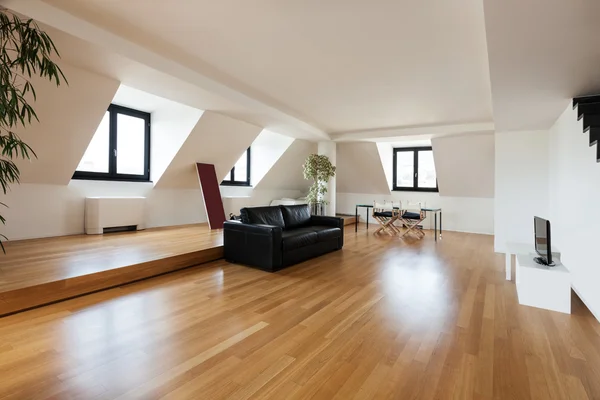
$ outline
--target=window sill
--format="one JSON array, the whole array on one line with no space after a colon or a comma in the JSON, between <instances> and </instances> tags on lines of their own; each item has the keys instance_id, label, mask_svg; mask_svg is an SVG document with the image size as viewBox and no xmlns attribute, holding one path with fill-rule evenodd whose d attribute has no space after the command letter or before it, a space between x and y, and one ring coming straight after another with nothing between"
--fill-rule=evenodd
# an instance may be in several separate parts
<instances>
[{"instance_id":1,"label":"window sill","mask_svg":"<svg viewBox=\"0 0 600 400\"><path fill-rule=\"evenodd\" d=\"M439 189L437 188L393 188L392 191L397 192L416 192L435 193L439 193Z\"/></svg>"},{"instance_id":2,"label":"window sill","mask_svg":"<svg viewBox=\"0 0 600 400\"><path fill-rule=\"evenodd\" d=\"M89 180L94 181L117 182L125 182L148 183L153 183L153 181L149 180L133 178L127 178L103 177L97 176L99 177L88 176L82 177L84 176L73 176L70 180L84 181Z\"/></svg>"},{"instance_id":3,"label":"window sill","mask_svg":"<svg viewBox=\"0 0 600 400\"><path fill-rule=\"evenodd\" d=\"M224 183L223 182L219 185L222 186L241 187L247 187L251 188L253 187L251 184L241 183L230 182Z\"/></svg>"}]
</instances>

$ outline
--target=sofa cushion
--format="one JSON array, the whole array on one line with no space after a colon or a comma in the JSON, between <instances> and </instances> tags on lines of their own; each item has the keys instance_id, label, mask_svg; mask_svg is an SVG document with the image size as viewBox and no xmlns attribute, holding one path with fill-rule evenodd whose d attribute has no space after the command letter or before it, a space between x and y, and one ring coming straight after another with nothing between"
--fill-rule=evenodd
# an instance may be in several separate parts
<instances>
[{"instance_id":1,"label":"sofa cushion","mask_svg":"<svg viewBox=\"0 0 600 400\"><path fill-rule=\"evenodd\" d=\"M324 241L341 237L342 233L340 228L325 226L312 226L311 228L317 233L317 237L318 241Z\"/></svg>"},{"instance_id":2,"label":"sofa cushion","mask_svg":"<svg viewBox=\"0 0 600 400\"><path fill-rule=\"evenodd\" d=\"M318 239L318 233L311 227L307 227L305 228L299 228L291 230L287 230L283 232L282 237L282 246L284 251L289 250L296 249L307 246L317 243Z\"/></svg>"},{"instance_id":3,"label":"sofa cushion","mask_svg":"<svg viewBox=\"0 0 600 400\"><path fill-rule=\"evenodd\" d=\"M287 206L281 205L281 210L285 224L285 229L293 229L309 225L311 217L310 206L306 204L301 205L291 205Z\"/></svg>"},{"instance_id":4,"label":"sofa cushion","mask_svg":"<svg viewBox=\"0 0 600 400\"><path fill-rule=\"evenodd\" d=\"M276 206L271 207L252 207L242 208L240 211L241 215L242 223L249 224L257 224L272 225L277 226L283 228L285 227L283 216L280 207Z\"/></svg>"}]
</instances>

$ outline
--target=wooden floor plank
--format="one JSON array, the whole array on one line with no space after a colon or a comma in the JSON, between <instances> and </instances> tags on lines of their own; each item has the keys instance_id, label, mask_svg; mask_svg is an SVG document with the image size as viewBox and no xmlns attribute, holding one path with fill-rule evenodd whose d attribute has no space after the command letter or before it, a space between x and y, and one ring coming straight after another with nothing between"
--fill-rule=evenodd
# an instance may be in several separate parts
<instances>
[{"instance_id":1,"label":"wooden floor plank","mask_svg":"<svg viewBox=\"0 0 600 400\"><path fill-rule=\"evenodd\" d=\"M493 236L446 232L442 241L434 242L429 231L421 242L374 236L361 225L356 234L352 225L347 227L344 249L272 274L219 260L197 269L188 269L17 314L0 318L0 399L98 398L235 399L465 399L582 399L600 399L600 329L594 317L576 300L573 305L573 316L518 305L514 283L503 280L504 257L493 252ZM48 255L50 262L65 253L66 248ZM30 257L42 262L44 254L31 250ZM83 248L83 253L92 254L93 246Z\"/></svg>"},{"instance_id":2,"label":"wooden floor plank","mask_svg":"<svg viewBox=\"0 0 600 400\"><path fill-rule=\"evenodd\" d=\"M117 233L102 235L80 235L10 242L5 244L7 253L0 260L0 316L128 283L193 266L223 258L222 230L210 231L205 223L177 227L157 228L141 231Z\"/></svg>"}]
</instances>

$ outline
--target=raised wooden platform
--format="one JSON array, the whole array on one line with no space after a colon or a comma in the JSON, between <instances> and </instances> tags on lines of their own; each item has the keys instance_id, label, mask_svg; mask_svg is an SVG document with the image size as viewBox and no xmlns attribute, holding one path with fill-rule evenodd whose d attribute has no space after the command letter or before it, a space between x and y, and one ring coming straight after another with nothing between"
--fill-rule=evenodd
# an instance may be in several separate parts
<instances>
[{"instance_id":1,"label":"raised wooden platform","mask_svg":"<svg viewBox=\"0 0 600 400\"><path fill-rule=\"evenodd\" d=\"M344 226L350 225L354 225L356 220L356 219L355 215L345 214L336 214L337 217L345 219L344 220Z\"/></svg>"},{"instance_id":2,"label":"raised wooden platform","mask_svg":"<svg viewBox=\"0 0 600 400\"><path fill-rule=\"evenodd\" d=\"M219 259L223 256L222 230L210 231L206 224L150 229L144 231L119 233L103 235L80 235L10 242L5 244L7 255L0 255L0 316L97 291Z\"/></svg>"}]
</instances>

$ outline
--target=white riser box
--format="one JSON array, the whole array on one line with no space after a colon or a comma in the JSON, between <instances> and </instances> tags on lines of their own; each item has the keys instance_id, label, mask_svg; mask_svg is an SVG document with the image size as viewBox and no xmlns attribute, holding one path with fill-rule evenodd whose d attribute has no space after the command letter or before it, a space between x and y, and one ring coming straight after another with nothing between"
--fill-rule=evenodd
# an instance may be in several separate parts
<instances>
[{"instance_id":1,"label":"white riser box","mask_svg":"<svg viewBox=\"0 0 600 400\"><path fill-rule=\"evenodd\" d=\"M87 197L85 204L85 230L86 234L103 234L106 228L118 228L133 227L137 230L145 229L145 209L146 197Z\"/></svg>"}]
</instances>

